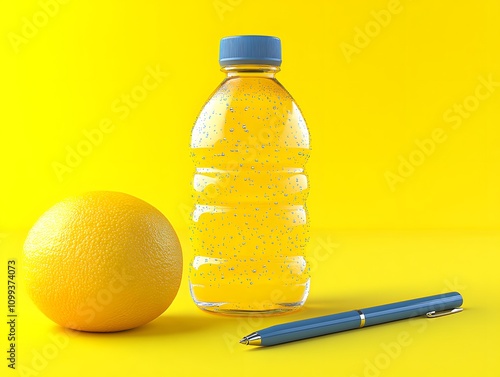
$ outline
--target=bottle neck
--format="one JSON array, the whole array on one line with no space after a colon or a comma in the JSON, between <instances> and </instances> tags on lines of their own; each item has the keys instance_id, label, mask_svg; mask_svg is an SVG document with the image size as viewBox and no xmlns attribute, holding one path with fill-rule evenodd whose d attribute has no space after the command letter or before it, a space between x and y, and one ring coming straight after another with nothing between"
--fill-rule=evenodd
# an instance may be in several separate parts
<instances>
[{"instance_id":1,"label":"bottle neck","mask_svg":"<svg viewBox=\"0 0 500 377\"><path fill-rule=\"evenodd\" d=\"M256 77L275 78L276 73L280 72L280 67L271 65L249 64L239 64L235 65L230 65L221 67L221 71L225 73L227 78L236 77Z\"/></svg>"}]
</instances>

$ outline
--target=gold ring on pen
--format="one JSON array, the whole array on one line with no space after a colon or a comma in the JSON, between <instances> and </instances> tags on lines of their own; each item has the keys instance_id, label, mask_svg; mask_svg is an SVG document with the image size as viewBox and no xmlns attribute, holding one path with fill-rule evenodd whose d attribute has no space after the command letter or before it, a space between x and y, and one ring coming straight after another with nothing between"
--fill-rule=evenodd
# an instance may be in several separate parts
<instances>
[{"instance_id":1,"label":"gold ring on pen","mask_svg":"<svg viewBox=\"0 0 500 377\"><path fill-rule=\"evenodd\" d=\"M365 326L366 320L364 313L360 310L357 310L358 314L359 312L360 318L360 324L359 328L361 328Z\"/></svg>"}]
</instances>

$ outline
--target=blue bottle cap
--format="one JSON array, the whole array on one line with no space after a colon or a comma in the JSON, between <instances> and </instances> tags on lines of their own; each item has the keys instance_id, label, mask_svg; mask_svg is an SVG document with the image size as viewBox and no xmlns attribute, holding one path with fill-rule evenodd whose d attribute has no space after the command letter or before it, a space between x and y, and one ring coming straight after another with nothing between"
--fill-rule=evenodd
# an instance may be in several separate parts
<instances>
[{"instance_id":1,"label":"blue bottle cap","mask_svg":"<svg viewBox=\"0 0 500 377\"><path fill-rule=\"evenodd\" d=\"M263 64L267 65L280 66L282 61L281 52L281 42L279 38L270 36L252 35L244 35L240 36L232 36L221 39L220 44L220 49L219 62L221 66L225 66L237 64Z\"/></svg>"}]
</instances>

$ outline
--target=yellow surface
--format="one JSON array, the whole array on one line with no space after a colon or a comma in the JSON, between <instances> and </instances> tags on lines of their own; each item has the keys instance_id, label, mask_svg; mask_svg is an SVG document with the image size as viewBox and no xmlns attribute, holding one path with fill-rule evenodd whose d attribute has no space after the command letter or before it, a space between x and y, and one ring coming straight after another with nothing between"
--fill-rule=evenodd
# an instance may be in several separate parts
<instances>
[{"instance_id":1,"label":"yellow surface","mask_svg":"<svg viewBox=\"0 0 500 377\"><path fill-rule=\"evenodd\" d=\"M167 312L150 324L125 332L105 334L65 331L46 318L21 291L18 297L18 372L6 371L6 359L1 366L2 376L153 376L157 375L188 376L254 376L256 368L264 376L283 375L304 376L314 371L314 376L372 377L377 376L498 376L500 369L498 340L500 336L498 291L500 280L497 270L500 236L494 232L472 232L438 231L416 232L345 231L334 234L327 232L314 233L310 247L313 278L310 297L304 309L294 314L264 318L231 318L205 313L195 307L190 297L185 273L177 298ZM262 349L239 345L238 340L252 331L278 323L441 293L458 290L464 297L464 312L437 319L420 318ZM1 246L2 255L16 258L25 233L20 232L6 238ZM180 234L181 243L188 245L188 233ZM22 288L22 269L18 269L18 284ZM2 336L2 348L6 348L6 339ZM6 266L6 259L2 257L2 266Z\"/></svg>"},{"instance_id":2,"label":"yellow surface","mask_svg":"<svg viewBox=\"0 0 500 377\"><path fill-rule=\"evenodd\" d=\"M498 281L497 274L500 219L500 48L499 2L491 0L471 3L447 0L322 1L301 2L256 0L159 1L61 1L55 7L50 0L3 2L0 13L0 77L2 85L0 108L0 229L2 269L7 274L7 258L18 258L24 235L41 213L64 197L90 190L121 190L147 201L165 213L181 236L186 262L190 257L186 218L190 210L189 183L193 172L188 150L191 127L201 106L223 77L217 67L218 40L223 36L248 33L277 35L283 40L284 64L278 78L298 101L311 130L313 150L308 167L311 183L309 203L313 234L310 250L315 261L310 299L303 311L294 315L250 321L211 316L195 310L183 279L180 294L164 316L147 326L131 332L107 335L72 333L66 337L34 307L19 289L19 365L42 369L33 376L102 375L155 375L154 370L170 375L235 375L259 368L261 376L279 372L355 376L376 376L369 363L388 366L377 375L498 375ZM437 293L457 287L465 295L465 313L433 321L405 322L263 350L250 350L233 343L248 331L277 322ZM408 344L387 364L382 345L397 341ZM320 243L329 238L340 247L325 261ZM21 375L8 369L4 357L0 375ZM46 363L36 359L43 351L52 358ZM6 335L1 336L2 351L7 349ZM22 288L22 269L19 264L18 284Z\"/></svg>"}]
</instances>

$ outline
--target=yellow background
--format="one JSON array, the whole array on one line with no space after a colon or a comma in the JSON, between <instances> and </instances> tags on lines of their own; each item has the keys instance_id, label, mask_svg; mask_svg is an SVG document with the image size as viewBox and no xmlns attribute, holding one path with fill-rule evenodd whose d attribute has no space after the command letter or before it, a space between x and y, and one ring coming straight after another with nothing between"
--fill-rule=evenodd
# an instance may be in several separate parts
<instances>
[{"instance_id":1,"label":"yellow background","mask_svg":"<svg viewBox=\"0 0 500 377\"><path fill-rule=\"evenodd\" d=\"M381 346L407 331L413 341L378 374L396 376L417 374L498 375L498 326L494 322L499 283L494 266L498 264L500 214L500 85L500 5L497 1L459 2L449 0L333 1L202 0L198 1L22 1L0 5L1 96L0 107L0 246L3 260L19 258L24 235L41 213L65 196L90 190L117 190L137 196L160 208L178 230L187 260L190 252L186 226L190 203L189 186L192 169L188 148L191 127L204 101L223 78L217 63L219 38L236 34L270 34L282 38L284 62L278 78L299 103L311 130L313 150L308 167L311 183L309 206L313 230L310 252L317 266L308 307L293 316L253 321L210 316L196 310L189 297L186 279L174 304L162 318L136 331L110 335L72 334L69 341L36 376L86 375L153 375L155 371L177 375L200 373L225 375L248 374L250 369L260 369L262 374L309 371L331 375L365 375L365 365L384 352ZM248 330L278 322L437 293L462 288L468 310L460 315L436 321L424 329L407 322L260 351L229 346L225 334L238 338ZM52 342L50 336L61 332L20 295L19 363L30 365L33 353ZM84 155L67 165L68 151L86 147ZM416 145L438 134L426 155ZM101 136L93 146L85 137L101 126ZM123 97L133 94L144 96L124 108ZM401 168L401 159L414 161L417 166ZM150 80L152 71L160 72L156 82ZM53 167L69 165L64 174Z\"/></svg>"}]
</instances>

